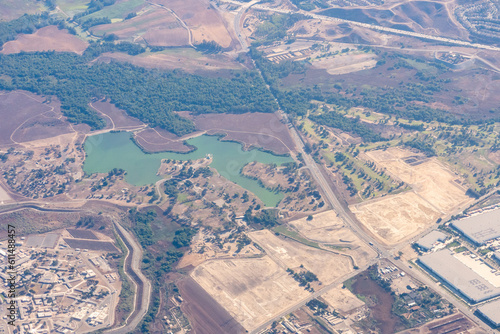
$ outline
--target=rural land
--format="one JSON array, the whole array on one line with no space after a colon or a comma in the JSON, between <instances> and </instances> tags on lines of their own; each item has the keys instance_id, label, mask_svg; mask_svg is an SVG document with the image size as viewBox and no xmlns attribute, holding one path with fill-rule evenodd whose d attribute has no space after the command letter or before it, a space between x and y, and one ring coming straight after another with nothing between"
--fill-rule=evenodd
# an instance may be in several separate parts
<instances>
[{"instance_id":1,"label":"rural land","mask_svg":"<svg viewBox=\"0 0 500 334\"><path fill-rule=\"evenodd\" d=\"M96 333L263 334L293 333L332 334L459 334L491 334L500 332L500 2L491 0L0 0L0 334Z\"/></svg>"}]
</instances>

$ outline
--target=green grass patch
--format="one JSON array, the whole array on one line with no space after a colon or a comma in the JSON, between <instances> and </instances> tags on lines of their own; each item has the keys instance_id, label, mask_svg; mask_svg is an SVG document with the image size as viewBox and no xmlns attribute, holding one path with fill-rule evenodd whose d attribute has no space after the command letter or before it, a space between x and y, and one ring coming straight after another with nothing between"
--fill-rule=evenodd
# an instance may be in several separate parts
<instances>
[{"instance_id":1,"label":"green grass patch","mask_svg":"<svg viewBox=\"0 0 500 334\"><path fill-rule=\"evenodd\" d=\"M321 249L319 245L319 244L310 241L301 236L299 233L292 230L290 230L284 225L279 225L272 228L273 232L281 234L294 240L303 244L314 248Z\"/></svg>"},{"instance_id":2,"label":"green grass patch","mask_svg":"<svg viewBox=\"0 0 500 334\"><path fill-rule=\"evenodd\" d=\"M463 252L468 251L468 248L467 248L463 246L456 248L453 250L457 253L459 253Z\"/></svg>"},{"instance_id":3,"label":"green grass patch","mask_svg":"<svg viewBox=\"0 0 500 334\"><path fill-rule=\"evenodd\" d=\"M121 19L125 18L127 14L133 12L140 6L144 4L144 0L129 0L124 2L118 2L110 6L105 7L101 10L91 14L85 16L85 19L94 18L98 18L107 17L110 19Z\"/></svg>"}]
</instances>

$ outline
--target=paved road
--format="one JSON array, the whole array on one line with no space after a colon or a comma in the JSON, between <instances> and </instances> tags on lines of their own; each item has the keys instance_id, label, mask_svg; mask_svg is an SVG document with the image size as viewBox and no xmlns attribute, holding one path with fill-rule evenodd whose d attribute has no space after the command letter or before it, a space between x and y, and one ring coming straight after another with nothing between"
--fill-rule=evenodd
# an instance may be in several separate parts
<instances>
[{"instance_id":1,"label":"paved road","mask_svg":"<svg viewBox=\"0 0 500 334\"><path fill-rule=\"evenodd\" d=\"M500 48L494 46L476 43L472 43L460 40L425 34L390 28L377 25L364 23L321 15L312 13L302 10L292 11L278 8L274 8L263 5L254 5L254 8L268 11L272 11L287 14L298 13L317 19L334 22L343 22L377 31L393 34L402 35L446 43L489 50L500 51Z\"/></svg>"}]
</instances>

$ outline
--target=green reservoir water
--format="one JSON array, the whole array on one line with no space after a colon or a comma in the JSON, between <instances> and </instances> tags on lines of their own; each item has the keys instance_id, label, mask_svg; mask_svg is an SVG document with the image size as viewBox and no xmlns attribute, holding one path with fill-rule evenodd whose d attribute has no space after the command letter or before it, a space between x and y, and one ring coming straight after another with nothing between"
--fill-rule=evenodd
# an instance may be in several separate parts
<instances>
[{"instance_id":1,"label":"green reservoir water","mask_svg":"<svg viewBox=\"0 0 500 334\"><path fill-rule=\"evenodd\" d=\"M84 144L84 148L87 155L82 169L87 173L106 173L115 168L121 168L127 172L125 178L128 183L138 186L150 184L162 179L156 175L162 159L188 160L200 159L210 154L214 157L210 166L214 168L224 177L253 193L263 201L266 206L275 206L284 196L280 193L276 194L260 186L257 181L243 177L240 173L241 168L247 163L255 161L263 163L274 163L278 165L294 161L289 157L277 156L255 149L248 151L244 151L239 143L219 141L217 137L204 135L190 139L186 141L197 149L187 154L169 152L150 154L144 153L131 139L131 135L125 131L116 133L107 133L89 137Z\"/></svg>"}]
</instances>

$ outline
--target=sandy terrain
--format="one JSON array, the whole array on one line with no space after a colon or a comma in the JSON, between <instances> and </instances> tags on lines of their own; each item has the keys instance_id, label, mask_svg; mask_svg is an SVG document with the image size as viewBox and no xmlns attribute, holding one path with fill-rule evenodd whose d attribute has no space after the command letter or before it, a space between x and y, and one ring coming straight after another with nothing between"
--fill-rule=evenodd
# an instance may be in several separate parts
<instances>
[{"instance_id":1,"label":"sandy terrain","mask_svg":"<svg viewBox=\"0 0 500 334\"><path fill-rule=\"evenodd\" d=\"M10 41L4 44L1 53L7 54L18 53L22 51L28 52L39 51L48 51L52 50L60 52L74 52L80 54L87 48L88 43L75 36L68 33L67 30L60 30L55 26L50 26L39 29L34 34L20 34L16 40Z\"/></svg>"},{"instance_id":2,"label":"sandy terrain","mask_svg":"<svg viewBox=\"0 0 500 334\"><path fill-rule=\"evenodd\" d=\"M365 226L369 230L384 243L393 245L413 236L427 227L434 223L441 214L426 201L413 192L408 192L398 195L390 196L364 204L351 206L350 209Z\"/></svg>"},{"instance_id":3,"label":"sandy terrain","mask_svg":"<svg viewBox=\"0 0 500 334\"><path fill-rule=\"evenodd\" d=\"M313 215L313 220L308 221L306 217L290 222L290 225L299 231L299 233L308 239L314 241L319 242L333 246L332 250L339 253L351 256L358 267L366 265L370 259L374 258L377 254L363 242L348 228L347 228L333 210Z\"/></svg>"},{"instance_id":4,"label":"sandy terrain","mask_svg":"<svg viewBox=\"0 0 500 334\"><path fill-rule=\"evenodd\" d=\"M355 309L364 305L365 303L359 299L351 292L348 289L344 288L343 289L342 285L330 290L321 296L326 302L332 306L335 310L339 310L345 313L347 313Z\"/></svg>"},{"instance_id":5,"label":"sandy terrain","mask_svg":"<svg viewBox=\"0 0 500 334\"><path fill-rule=\"evenodd\" d=\"M313 62L313 67L321 69L325 69L328 73L332 75L339 74L344 74L354 72L371 68L375 67L377 62L375 54L349 54L347 55L336 56L333 58L324 58L317 60Z\"/></svg>"},{"instance_id":6,"label":"sandy terrain","mask_svg":"<svg viewBox=\"0 0 500 334\"><path fill-rule=\"evenodd\" d=\"M417 234L434 223L441 216L452 212L471 200L465 194L465 190L453 181L460 178L454 174L435 158L427 158L413 152L399 148L390 148L385 151L381 150L367 152L366 156L380 167L384 168L393 178L401 180L410 185L414 191L395 195L390 195L377 200L350 206L351 210L366 227L370 231L384 243L393 245L403 241Z\"/></svg>"},{"instance_id":7,"label":"sandy terrain","mask_svg":"<svg viewBox=\"0 0 500 334\"><path fill-rule=\"evenodd\" d=\"M435 158L427 159L421 163L413 165L405 162L409 157L416 155L412 152L398 148L391 148L386 151L376 151L368 152L367 156L373 160L380 166L386 168L389 173L394 177L403 181L411 185L414 190L423 198L444 213L470 200L465 194L465 190L455 183L454 180L459 178Z\"/></svg>"},{"instance_id":8,"label":"sandy terrain","mask_svg":"<svg viewBox=\"0 0 500 334\"><path fill-rule=\"evenodd\" d=\"M307 297L309 293L299 286L297 282L267 256L257 259L215 260L206 262L195 269L190 276L200 285L242 325L249 331L283 311L291 305Z\"/></svg>"},{"instance_id":9,"label":"sandy terrain","mask_svg":"<svg viewBox=\"0 0 500 334\"><path fill-rule=\"evenodd\" d=\"M263 230L250 233L249 236L266 251L266 253L276 261L284 268L298 269L302 264L305 269L314 273L323 284L328 284L352 270L352 263L349 257L310 247L289 239L285 240L278 237L268 230Z\"/></svg>"},{"instance_id":10,"label":"sandy terrain","mask_svg":"<svg viewBox=\"0 0 500 334\"><path fill-rule=\"evenodd\" d=\"M134 138L136 142L140 147L149 152L162 152L166 151L185 152L189 152L194 148L184 144L184 139L158 127L153 129L152 128L148 128L135 134Z\"/></svg>"}]
</instances>

